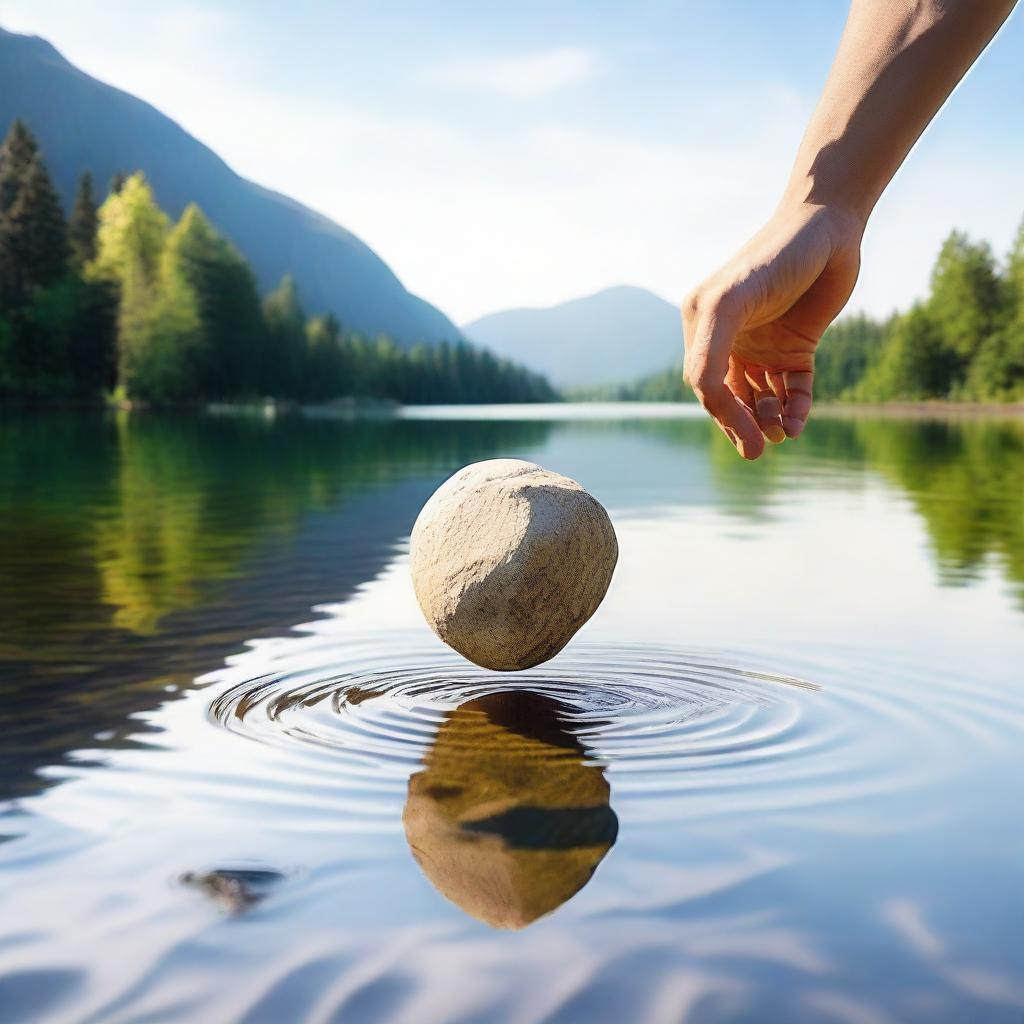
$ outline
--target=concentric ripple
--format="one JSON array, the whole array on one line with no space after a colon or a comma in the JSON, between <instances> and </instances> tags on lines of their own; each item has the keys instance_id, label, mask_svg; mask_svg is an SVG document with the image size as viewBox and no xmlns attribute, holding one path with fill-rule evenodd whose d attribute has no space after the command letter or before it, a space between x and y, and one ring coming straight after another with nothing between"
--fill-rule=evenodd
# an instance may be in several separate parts
<instances>
[{"instance_id":1,"label":"concentric ripple","mask_svg":"<svg viewBox=\"0 0 1024 1024\"><path fill-rule=\"evenodd\" d=\"M352 667L325 677L322 670L308 667L237 684L220 693L209 706L212 719L233 732L268 744L329 757L335 771L366 784L405 780L428 757L441 725L459 708L484 706L500 694L531 694L556 709L557 728L572 739L585 760L620 775L627 791L636 779L651 785L678 771L700 773L762 762L779 763L809 743L800 701L818 688L802 679L759 671L749 666L726 664L711 654L636 645L577 645L545 666L513 675L485 671L434 645L402 643L379 650L364 642L346 646L340 656ZM479 757L488 739L470 730L447 738L445 756ZM558 756L558 745L542 748L540 756Z\"/></svg>"},{"instance_id":2,"label":"concentric ripple","mask_svg":"<svg viewBox=\"0 0 1024 1024\"><path fill-rule=\"evenodd\" d=\"M478 668L427 639L391 633L359 637L310 653L299 668L288 662L278 672L221 689L210 705L210 718L231 732L274 747L301 772L315 770L319 783L340 786L364 808L404 792L407 779L429 759L440 730L459 708L482 710L500 694L530 694L547 702L578 759L601 767L612 784L617 807L625 799L642 817L678 816L678 796L703 817L741 813L745 807L774 810L821 806L936 783L968 740L986 739L985 721L964 714L957 682L936 680L934 699L926 706L901 687L898 669L890 664L884 677L865 664L863 685L835 687L769 671L742 656L637 644L576 644L545 666L507 675ZM445 730L444 758L480 759L494 738L485 731L462 728ZM896 723L921 756L905 759L900 746L883 740ZM530 757L565 757L564 743L534 749ZM811 665L808 676L817 670L827 681L828 667Z\"/></svg>"}]
</instances>

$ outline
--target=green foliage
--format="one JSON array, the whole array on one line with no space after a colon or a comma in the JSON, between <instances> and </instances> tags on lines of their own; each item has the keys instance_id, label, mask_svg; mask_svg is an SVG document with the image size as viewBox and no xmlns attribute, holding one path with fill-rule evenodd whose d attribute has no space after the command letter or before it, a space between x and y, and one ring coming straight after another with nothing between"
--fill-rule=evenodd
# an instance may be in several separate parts
<instances>
[{"instance_id":1,"label":"green foliage","mask_svg":"<svg viewBox=\"0 0 1024 1024\"><path fill-rule=\"evenodd\" d=\"M629 383L601 385L578 389L569 393L571 399L579 401L628 401L651 402L689 402L696 401L694 394L684 381L682 367L674 367Z\"/></svg>"},{"instance_id":2,"label":"green foliage","mask_svg":"<svg viewBox=\"0 0 1024 1024\"><path fill-rule=\"evenodd\" d=\"M84 172L79 180L75 201L68 224L68 239L73 265L80 270L95 258L97 243L98 215L91 174Z\"/></svg>"},{"instance_id":3,"label":"green foliage","mask_svg":"<svg viewBox=\"0 0 1024 1024\"><path fill-rule=\"evenodd\" d=\"M67 249L66 225L60 203L33 136L20 121L16 121L0 149L0 308L10 310L29 300L34 289L52 284L62 276L66 265Z\"/></svg>"},{"instance_id":4,"label":"green foliage","mask_svg":"<svg viewBox=\"0 0 1024 1024\"><path fill-rule=\"evenodd\" d=\"M1004 401L1024 399L1024 222L1000 270L987 244L973 242L960 232L953 232L943 245L933 270L928 298L905 313L895 314L884 323L859 314L842 319L825 332L815 358L815 392L818 399L872 402L935 400ZM673 401L683 397L684 390L678 370L669 370L633 383L586 390L572 397L594 399Z\"/></svg>"},{"instance_id":5,"label":"green foliage","mask_svg":"<svg viewBox=\"0 0 1024 1024\"><path fill-rule=\"evenodd\" d=\"M255 278L247 262L192 204L173 228L142 173L117 177L108 196L97 211L90 175L82 175L68 225L31 133L17 121L0 150L0 397L36 400L92 397L112 391L130 400L160 404L270 396L299 402L325 403L344 396L362 396L408 402L483 402L551 400L558 397L543 378L463 342L405 350L384 336L370 341L345 333L333 315L307 319L291 276L261 303Z\"/></svg>"},{"instance_id":6,"label":"green foliage","mask_svg":"<svg viewBox=\"0 0 1024 1024\"><path fill-rule=\"evenodd\" d=\"M194 400L197 396L196 354L200 344L201 323L197 296L188 279L179 252L168 243L162 254L151 307L142 332L133 353L133 377L126 381L126 389L131 396L153 402L164 403Z\"/></svg>"},{"instance_id":7,"label":"green foliage","mask_svg":"<svg viewBox=\"0 0 1024 1024\"><path fill-rule=\"evenodd\" d=\"M196 205L192 204L185 211L180 221L167 238L165 257L173 262L195 296L199 320L198 344L195 355L197 388L204 397L221 399L237 395L256 395L260 390L262 366L266 347L266 332L255 278L247 263L228 241L218 235Z\"/></svg>"},{"instance_id":8,"label":"green foliage","mask_svg":"<svg viewBox=\"0 0 1024 1024\"><path fill-rule=\"evenodd\" d=\"M92 397L108 386L111 377L112 305L105 289L85 281L69 258L68 234L61 206L33 136L23 124L16 121L0 149L0 397L40 400Z\"/></svg>"},{"instance_id":9,"label":"green foliage","mask_svg":"<svg viewBox=\"0 0 1024 1024\"><path fill-rule=\"evenodd\" d=\"M264 301L264 312L267 334L267 358L262 369L261 382L263 393L294 399L302 393L306 342L306 317L299 301L297 287L292 277L288 274L276 289Z\"/></svg>"},{"instance_id":10,"label":"green foliage","mask_svg":"<svg viewBox=\"0 0 1024 1024\"><path fill-rule=\"evenodd\" d=\"M958 358L962 372L986 336L999 324L1003 311L1003 290L991 250L987 243L974 244L962 233L954 230L943 245L932 273L930 296L927 303L928 310L941 334L943 346Z\"/></svg>"},{"instance_id":11,"label":"green foliage","mask_svg":"<svg viewBox=\"0 0 1024 1024\"><path fill-rule=\"evenodd\" d=\"M814 389L818 398L833 399L840 398L852 384L860 380L868 370L878 362L887 333L893 324L885 325L861 313L843 319L828 328L816 353Z\"/></svg>"},{"instance_id":12,"label":"green foliage","mask_svg":"<svg viewBox=\"0 0 1024 1024\"><path fill-rule=\"evenodd\" d=\"M893 322L878 359L870 364L864 377L853 389L853 396L864 400L925 399L943 397L948 394L959 367L959 359L945 344L941 329L929 309L919 304Z\"/></svg>"},{"instance_id":13,"label":"green foliage","mask_svg":"<svg viewBox=\"0 0 1024 1024\"><path fill-rule=\"evenodd\" d=\"M166 215L157 205L144 175L140 172L126 179L119 191L109 195L98 211L97 254L89 269L92 276L117 282L122 281L127 275L138 273L148 282L155 281L161 255L169 228L169 221Z\"/></svg>"},{"instance_id":14,"label":"green foliage","mask_svg":"<svg viewBox=\"0 0 1024 1024\"><path fill-rule=\"evenodd\" d=\"M15 119L0 149L0 215L6 214L16 199L29 166L38 153L38 146L34 137L22 121Z\"/></svg>"}]
</instances>

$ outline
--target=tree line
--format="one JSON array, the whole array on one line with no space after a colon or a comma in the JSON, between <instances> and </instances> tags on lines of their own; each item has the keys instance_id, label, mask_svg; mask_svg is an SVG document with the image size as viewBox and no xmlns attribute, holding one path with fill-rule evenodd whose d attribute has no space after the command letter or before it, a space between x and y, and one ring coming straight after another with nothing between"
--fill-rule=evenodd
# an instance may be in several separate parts
<instances>
[{"instance_id":1,"label":"tree line","mask_svg":"<svg viewBox=\"0 0 1024 1024\"><path fill-rule=\"evenodd\" d=\"M288 277L264 299L248 262L193 203L175 224L160 207L142 173L116 177L102 203L98 203L91 175L83 173L70 215L66 217L35 138L23 122L15 121L0 148L0 401L94 400L105 396L158 404L265 397L320 404L345 395L413 403L526 402L553 400L558 396L543 377L463 341L402 348L386 335L371 339L346 331L333 315L306 316L295 281Z\"/></svg>"},{"instance_id":2,"label":"tree line","mask_svg":"<svg viewBox=\"0 0 1024 1024\"><path fill-rule=\"evenodd\" d=\"M953 231L943 244L932 272L928 296L907 310L880 321L861 313L845 317L828 328L817 350L815 362L815 394L820 399L870 402L944 400L991 403L1024 400L1024 223L1007 255L999 262L987 243L974 241L960 231ZM657 401L692 401L695 397L682 380L682 364L632 382L580 389L569 396L583 400Z\"/></svg>"},{"instance_id":3,"label":"tree line","mask_svg":"<svg viewBox=\"0 0 1024 1024\"><path fill-rule=\"evenodd\" d=\"M1024 399L1024 223L1004 260L998 261L988 243L975 241L956 230L945 240L932 271L928 297L881 323L862 316L843 320L829 329L819 348L816 363L816 391L825 397L870 401L945 399L954 401L1001 402Z\"/></svg>"}]
</instances>

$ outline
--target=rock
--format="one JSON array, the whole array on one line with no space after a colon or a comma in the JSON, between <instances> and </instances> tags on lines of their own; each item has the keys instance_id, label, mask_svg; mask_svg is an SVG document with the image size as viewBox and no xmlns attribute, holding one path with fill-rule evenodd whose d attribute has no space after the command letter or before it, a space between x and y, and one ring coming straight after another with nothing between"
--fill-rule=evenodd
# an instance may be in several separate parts
<instances>
[{"instance_id":1,"label":"rock","mask_svg":"<svg viewBox=\"0 0 1024 1024\"><path fill-rule=\"evenodd\" d=\"M618 549L614 531L605 509L575 481L522 460L500 459L473 464L458 471L427 502L416 521L411 538L411 568L416 597L431 628L445 642L477 665L496 670L521 670L545 661L559 652L599 606L607 590L617 559Z\"/></svg>"}]
</instances>

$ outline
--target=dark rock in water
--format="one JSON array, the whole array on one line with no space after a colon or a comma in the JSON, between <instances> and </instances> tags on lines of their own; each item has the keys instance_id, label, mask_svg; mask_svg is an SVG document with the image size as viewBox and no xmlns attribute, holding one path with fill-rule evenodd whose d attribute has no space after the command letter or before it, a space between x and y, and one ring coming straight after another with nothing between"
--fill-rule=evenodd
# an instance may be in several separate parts
<instances>
[{"instance_id":1,"label":"dark rock in water","mask_svg":"<svg viewBox=\"0 0 1024 1024\"><path fill-rule=\"evenodd\" d=\"M281 872L265 869L216 869L205 873L186 872L179 878L182 884L200 891L230 914L237 915L250 910L268 896L270 891L284 876Z\"/></svg>"}]
</instances>

